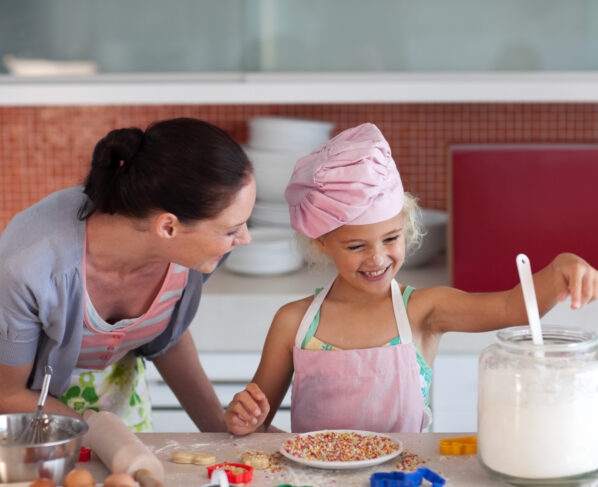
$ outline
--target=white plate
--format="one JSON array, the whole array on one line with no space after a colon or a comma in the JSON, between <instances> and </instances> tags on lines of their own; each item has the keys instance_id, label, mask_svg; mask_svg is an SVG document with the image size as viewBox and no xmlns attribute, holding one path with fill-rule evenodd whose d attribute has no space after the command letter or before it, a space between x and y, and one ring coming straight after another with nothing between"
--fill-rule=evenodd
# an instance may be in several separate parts
<instances>
[{"instance_id":1,"label":"white plate","mask_svg":"<svg viewBox=\"0 0 598 487\"><path fill-rule=\"evenodd\" d=\"M236 247L231 253L225 262L224 267L234 272L257 275L272 275L290 272L301 268L303 264L303 257L300 252L295 246L293 240L294 232L291 228L263 227L253 227L249 229L252 240L249 245Z\"/></svg>"},{"instance_id":2,"label":"white plate","mask_svg":"<svg viewBox=\"0 0 598 487\"><path fill-rule=\"evenodd\" d=\"M256 201L253 211L250 218L250 222L258 225L283 227L289 229L291 228L289 210L287 202L279 203L260 201Z\"/></svg>"},{"instance_id":3,"label":"white plate","mask_svg":"<svg viewBox=\"0 0 598 487\"><path fill-rule=\"evenodd\" d=\"M318 468L329 469L351 469L364 468L386 462L398 456L404 450L402 442L386 435L368 431L352 430L321 430L299 434L284 441L279 450L283 456L291 460L300 464ZM353 461L328 461L308 460L292 455L285 450L284 446L287 441L299 437L312 436L319 433L353 433L365 436L374 436L384 438L390 441L397 446L397 450L391 453L367 460Z\"/></svg>"},{"instance_id":4,"label":"white plate","mask_svg":"<svg viewBox=\"0 0 598 487\"><path fill-rule=\"evenodd\" d=\"M284 193L293 171L294 166L298 159L307 153L287 153L276 151L267 151L244 146L244 150L252 163L257 188L256 193L258 201L278 203L284 206L284 210L288 215L288 206L284 196Z\"/></svg>"},{"instance_id":5,"label":"white plate","mask_svg":"<svg viewBox=\"0 0 598 487\"><path fill-rule=\"evenodd\" d=\"M271 116L272 117L257 117L250 119L248 123L249 133L248 145L257 149L272 150L278 150L288 152L298 152L305 156L319 147L330 138L330 134L334 124L330 122Z\"/></svg>"}]
</instances>

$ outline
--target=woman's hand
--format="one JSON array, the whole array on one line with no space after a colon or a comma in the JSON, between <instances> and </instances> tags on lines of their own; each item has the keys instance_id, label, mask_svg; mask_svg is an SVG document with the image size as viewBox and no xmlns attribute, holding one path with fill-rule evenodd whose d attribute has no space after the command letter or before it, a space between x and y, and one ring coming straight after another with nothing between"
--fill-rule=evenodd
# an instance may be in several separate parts
<instances>
[{"instance_id":1,"label":"woman's hand","mask_svg":"<svg viewBox=\"0 0 598 487\"><path fill-rule=\"evenodd\" d=\"M270 410L270 407L266 396L256 383L249 383L245 389L235 395L226 410L224 416L227 428L231 433L238 435L245 435L254 431L263 424Z\"/></svg>"},{"instance_id":2,"label":"woman's hand","mask_svg":"<svg viewBox=\"0 0 598 487\"><path fill-rule=\"evenodd\" d=\"M571 308L576 309L580 308L585 305L598 298L598 271L587 262L576 255L569 253L558 254L551 264L553 269L556 274L556 284L561 290L557 297L560 302L564 300L571 294Z\"/></svg>"}]
</instances>

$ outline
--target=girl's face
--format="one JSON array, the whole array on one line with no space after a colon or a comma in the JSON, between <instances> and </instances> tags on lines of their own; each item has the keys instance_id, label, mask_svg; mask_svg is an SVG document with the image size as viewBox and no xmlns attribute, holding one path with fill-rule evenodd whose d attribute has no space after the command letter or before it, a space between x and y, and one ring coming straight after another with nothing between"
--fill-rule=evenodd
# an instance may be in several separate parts
<instances>
[{"instance_id":1,"label":"girl's face","mask_svg":"<svg viewBox=\"0 0 598 487\"><path fill-rule=\"evenodd\" d=\"M209 273L215 270L223 255L231 251L236 245L248 245L251 240L247 227L247 223L253 208L256 197L256 190L255 181L252 176L250 181L240 189L229 206L214 218L200 221L192 224L179 226L176 237L172 241L172 247L176 249L176 253L179 258L173 261L185 266L205 273Z\"/></svg>"},{"instance_id":2,"label":"girl's face","mask_svg":"<svg viewBox=\"0 0 598 487\"><path fill-rule=\"evenodd\" d=\"M322 251L330 255L341 277L358 288L371 292L382 292L386 290L391 280L404 262L405 254L405 240L404 217L402 211L397 216L379 223L363 225L344 225L316 240Z\"/></svg>"}]
</instances>

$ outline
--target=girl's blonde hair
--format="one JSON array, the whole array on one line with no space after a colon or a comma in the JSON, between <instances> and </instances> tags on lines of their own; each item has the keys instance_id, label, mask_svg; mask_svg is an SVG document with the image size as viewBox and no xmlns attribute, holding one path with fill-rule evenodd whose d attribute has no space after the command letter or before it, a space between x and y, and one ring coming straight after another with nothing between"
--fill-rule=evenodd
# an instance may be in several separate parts
<instances>
[{"instance_id":1,"label":"girl's blonde hair","mask_svg":"<svg viewBox=\"0 0 598 487\"><path fill-rule=\"evenodd\" d=\"M405 192L402 213L404 214L405 232L406 255L409 255L420 247L424 234L422 222L421 211L416 198L408 192ZM304 257L310 267L321 268L329 266L333 264L332 259L319 248L314 239L310 238L299 232L296 232L296 241L297 245Z\"/></svg>"}]
</instances>

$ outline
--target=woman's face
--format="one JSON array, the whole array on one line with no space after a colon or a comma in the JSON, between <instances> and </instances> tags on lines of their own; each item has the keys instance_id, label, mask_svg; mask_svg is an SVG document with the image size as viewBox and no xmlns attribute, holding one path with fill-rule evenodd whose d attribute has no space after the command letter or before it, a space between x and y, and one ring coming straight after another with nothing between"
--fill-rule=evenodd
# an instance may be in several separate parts
<instances>
[{"instance_id":1,"label":"woman's face","mask_svg":"<svg viewBox=\"0 0 598 487\"><path fill-rule=\"evenodd\" d=\"M253 208L256 197L256 189L254 177L252 175L250 181L241 188L234 197L231 204L215 217L211 219L202 220L196 223L180 226L177 236L172 243L176 246L177 260L172 260L181 265L206 273L214 271L222 257L236 246L249 244L251 240L247 227L247 223Z\"/></svg>"},{"instance_id":2,"label":"woman's face","mask_svg":"<svg viewBox=\"0 0 598 487\"><path fill-rule=\"evenodd\" d=\"M332 258L341 277L356 288L369 292L386 292L391 280L404 262L405 254L405 239L404 218L402 212L395 217L378 223L363 225L345 225L317 239L320 248Z\"/></svg>"}]
</instances>

